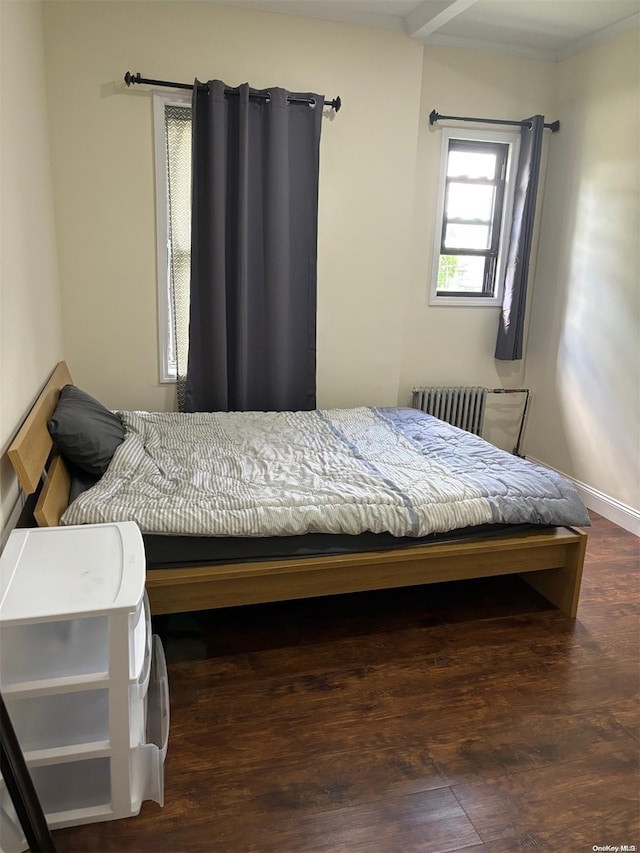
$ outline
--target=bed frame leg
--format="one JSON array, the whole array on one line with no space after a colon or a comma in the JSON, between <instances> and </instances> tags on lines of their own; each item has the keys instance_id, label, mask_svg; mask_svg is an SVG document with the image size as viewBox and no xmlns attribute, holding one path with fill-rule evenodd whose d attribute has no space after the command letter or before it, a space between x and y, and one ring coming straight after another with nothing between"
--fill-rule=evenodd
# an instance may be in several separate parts
<instances>
[{"instance_id":1,"label":"bed frame leg","mask_svg":"<svg viewBox=\"0 0 640 853\"><path fill-rule=\"evenodd\" d=\"M582 531L574 530L581 538L567 547L567 556L565 565L558 568L532 572L521 573L520 577L533 588L570 618L575 619L577 613L584 561L586 552L587 534Z\"/></svg>"}]
</instances>

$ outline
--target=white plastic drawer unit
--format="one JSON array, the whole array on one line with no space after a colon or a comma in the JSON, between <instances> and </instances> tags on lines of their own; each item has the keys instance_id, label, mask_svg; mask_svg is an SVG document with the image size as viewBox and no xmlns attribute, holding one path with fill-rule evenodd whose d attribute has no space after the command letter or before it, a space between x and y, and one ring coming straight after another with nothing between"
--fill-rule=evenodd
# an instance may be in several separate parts
<instances>
[{"instance_id":1,"label":"white plastic drawer unit","mask_svg":"<svg viewBox=\"0 0 640 853\"><path fill-rule=\"evenodd\" d=\"M169 724L168 679L162 644L151 632L151 618L145 590L146 564L142 536L135 522L13 531L0 558L0 687L50 827L59 827L137 815L145 798L163 804L165 759ZM13 806L0 778L0 849L11 851L25 849Z\"/></svg>"}]
</instances>

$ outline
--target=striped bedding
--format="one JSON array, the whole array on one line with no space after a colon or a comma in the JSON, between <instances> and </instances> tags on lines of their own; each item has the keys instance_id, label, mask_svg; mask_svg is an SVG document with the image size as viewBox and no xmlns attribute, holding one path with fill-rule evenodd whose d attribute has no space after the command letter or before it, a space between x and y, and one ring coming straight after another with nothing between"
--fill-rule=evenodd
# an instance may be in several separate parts
<instances>
[{"instance_id":1,"label":"striped bedding","mask_svg":"<svg viewBox=\"0 0 640 853\"><path fill-rule=\"evenodd\" d=\"M304 412L264 412L195 414L120 412L127 433L103 478L71 504L62 518L63 525L135 519L144 532L247 537L300 535L310 533L360 534L367 531L417 537L487 523L566 525L589 525L588 515L573 486L555 473L497 449L481 439L414 409L365 407Z\"/></svg>"}]
</instances>

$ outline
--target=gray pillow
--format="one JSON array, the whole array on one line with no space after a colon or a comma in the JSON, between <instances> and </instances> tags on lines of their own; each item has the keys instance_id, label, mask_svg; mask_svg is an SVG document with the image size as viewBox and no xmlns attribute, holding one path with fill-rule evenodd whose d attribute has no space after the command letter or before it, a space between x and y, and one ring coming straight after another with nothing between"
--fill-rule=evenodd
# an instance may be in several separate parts
<instances>
[{"instance_id":1,"label":"gray pillow","mask_svg":"<svg viewBox=\"0 0 640 853\"><path fill-rule=\"evenodd\" d=\"M66 385L61 390L59 399L53 414L48 423L48 429L57 448L62 455L84 471L95 476L103 476L117 448L124 439L124 425L118 416L104 407L101 403L74 385Z\"/></svg>"}]
</instances>

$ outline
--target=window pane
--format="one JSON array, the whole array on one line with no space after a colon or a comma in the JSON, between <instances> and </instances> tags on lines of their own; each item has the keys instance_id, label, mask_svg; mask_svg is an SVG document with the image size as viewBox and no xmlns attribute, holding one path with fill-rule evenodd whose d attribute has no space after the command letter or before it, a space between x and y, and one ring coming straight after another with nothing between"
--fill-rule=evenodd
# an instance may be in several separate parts
<instances>
[{"instance_id":1,"label":"window pane","mask_svg":"<svg viewBox=\"0 0 640 853\"><path fill-rule=\"evenodd\" d=\"M446 217L452 219L481 220L487 222L491 221L493 210L495 190L493 186L479 185L472 185L452 182L449 186L447 202Z\"/></svg>"},{"instance_id":2,"label":"window pane","mask_svg":"<svg viewBox=\"0 0 640 853\"><path fill-rule=\"evenodd\" d=\"M481 257L475 257L448 255L441 255L439 261L437 292L457 291L470 292L482 292L485 266L485 259Z\"/></svg>"},{"instance_id":3,"label":"window pane","mask_svg":"<svg viewBox=\"0 0 640 853\"><path fill-rule=\"evenodd\" d=\"M191 215L191 141L192 133L191 108L166 105L165 110L165 121L168 193L169 243L168 248L170 297L169 359L181 376L185 374L188 355L188 335L190 288Z\"/></svg>"},{"instance_id":4,"label":"window pane","mask_svg":"<svg viewBox=\"0 0 640 853\"><path fill-rule=\"evenodd\" d=\"M490 179L494 178L496 167L496 155L491 153L479 153L463 151L450 151L449 154L447 168L447 176L454 177L485 178Z\"/></svg>"},{"instance_id":5,"label":"window pane","mask_svg":"<svg viewBox=\"0 0 640 853\"><path fill-rule=\"evenodd\" d=\"M485 250L490 247L490 226L480 225L448 224L446 228L444 244L447 248Z\"/></svg>"}]
</instances>

